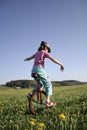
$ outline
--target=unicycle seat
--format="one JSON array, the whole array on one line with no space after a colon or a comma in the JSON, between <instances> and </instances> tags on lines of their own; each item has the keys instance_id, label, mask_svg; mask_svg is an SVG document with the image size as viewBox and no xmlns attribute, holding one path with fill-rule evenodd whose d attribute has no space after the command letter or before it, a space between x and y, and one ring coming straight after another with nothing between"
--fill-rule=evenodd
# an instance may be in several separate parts
<instances>
[{"instance_id":1,"label":"unicycle seat","mask_svg":"<svg viewBox=\"0 0 87 130\"><path fill-rule=\"evenodd\" d=\"M32 73L32 75L31 75L34 79L38 79L39 77L40 76L36 73Z\"/></svg>"}]
</instances>

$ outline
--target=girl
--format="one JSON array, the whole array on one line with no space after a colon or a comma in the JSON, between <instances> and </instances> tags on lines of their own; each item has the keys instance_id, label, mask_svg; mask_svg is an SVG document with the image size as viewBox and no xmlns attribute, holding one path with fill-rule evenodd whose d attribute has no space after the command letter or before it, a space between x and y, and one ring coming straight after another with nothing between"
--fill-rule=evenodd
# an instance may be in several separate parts
<instances>
[{"instance_id":1,"label":"girl","mask_svg":"<svg viewBox=\"0 0 87 130\"><path fill-rule=\"evenodd\" d=\"M50 101L50 97L52 94L52 86L51 81L50 81L44 68L44 64L45 58L48 58L55 63L59 65L60 65L60 70L63 71L64 70L64 66L57 60L54 58L49 54L51 51L49 44L44 41L41 41L40 47L39 47L37 52L33 55L32 56L25 59L24 61L26 61L34 59L34 63L31 73L37 73L39 75L41 82L44 86L46 91L46 106L49 107L55 106L56 104Z\"/></svg>"}]
</instances>

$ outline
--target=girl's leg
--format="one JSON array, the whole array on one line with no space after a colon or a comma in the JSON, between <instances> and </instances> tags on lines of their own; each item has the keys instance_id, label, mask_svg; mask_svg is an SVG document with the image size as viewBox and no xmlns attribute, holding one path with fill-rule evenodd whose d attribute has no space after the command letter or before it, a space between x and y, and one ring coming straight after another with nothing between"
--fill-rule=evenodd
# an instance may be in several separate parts
<instances>
[{"instance_id":1,"label":"girl's leg","mask_svg":"<svg viewBox=\"0 0 87 130\"><path fill-rule=\"evenodd\" d=\"M45 70L42 66L36 66L32 69L32 73L38 73L40 77L40 79L45 88L46 92L46 96L47 94L46 98L47 106L50 107L55 105L51 102L50 101L50 97L52 94L52 85L50 79L49 79Z\"/></svg>"},{"instance_id":2,"label":"girl's leg","mask_svg":"<svg viewBox=\"0 0 87 130\"><path fill-rule=\"evenodd\" d=\"M50 102L50 95L48 96L46 96L46 102Z\"/></svg>"},{"instance_id":3,"label":"girl's leg","mask_svg":"<svg viewBox=\"0 0 87 130\"><path fill-rule=\"evenodd\" d=\"M50 80L49 79L45 70L42 66L34 66L32 70L32 73L36 73L39 74L40 78L40 79L46 90L46 94L48 95L52 95L52 85Z\"/></svg>"}]
</instances>

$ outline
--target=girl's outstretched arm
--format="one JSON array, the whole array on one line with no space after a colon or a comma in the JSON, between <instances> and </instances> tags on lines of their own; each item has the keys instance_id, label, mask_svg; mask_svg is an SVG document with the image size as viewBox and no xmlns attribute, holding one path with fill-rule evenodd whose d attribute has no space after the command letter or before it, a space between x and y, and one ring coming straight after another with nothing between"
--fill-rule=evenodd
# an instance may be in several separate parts
<instances>
[{"instance_id":1,"label":"girl's outstretched arm","mask_svg":"<svg viewBox=\"0 0 87 130\"><path fill-rule=\"evenodd\" d=\"M34 55L25 59L23 60L25 61L32 60L34 57Z\"/></svg>"},{"instance_id":2,"label":"girl's outstretched arm","mask_svg":"<svg viewBox=\"0 0 87 130\"><path fill-rule=\"evenodd\" d=\"M50 55L49 54L48 58L55 63L59 65L60 65L60 70L63 71L64 69L64 67L61 62L60 62L54 58Z\"/></svg>"}]
</instances>

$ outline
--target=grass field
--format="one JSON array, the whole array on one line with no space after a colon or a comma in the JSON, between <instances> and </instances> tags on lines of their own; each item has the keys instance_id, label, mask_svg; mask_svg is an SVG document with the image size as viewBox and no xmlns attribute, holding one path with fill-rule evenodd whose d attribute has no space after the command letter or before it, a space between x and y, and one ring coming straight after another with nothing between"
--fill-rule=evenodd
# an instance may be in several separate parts
<instances>
[{"instance_id":1,"label":"grass field","mask_svg":"<svg viewBox=\"0 0 87 130\"><path fill-rule=\"evenodd\" d=\"M53 88L53 93L52 100L56 102L57 106L55 108L51 108L43 110L40 114L34 115L31 114L28 107L28 102L26 96L29 91L32 91L28 89L18 89L20 90L14 89L7 89L6 86L3 90L3 87L0 87L0 130L87 130L87 85L79 85L77 86L73 86L59 87Z\"/></svg>"}]
</instances>

